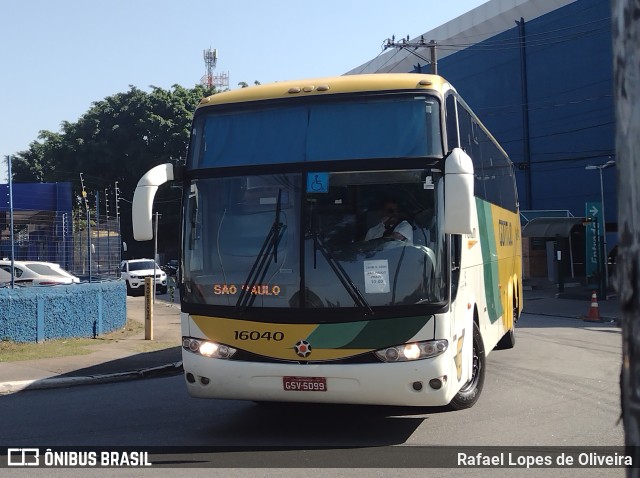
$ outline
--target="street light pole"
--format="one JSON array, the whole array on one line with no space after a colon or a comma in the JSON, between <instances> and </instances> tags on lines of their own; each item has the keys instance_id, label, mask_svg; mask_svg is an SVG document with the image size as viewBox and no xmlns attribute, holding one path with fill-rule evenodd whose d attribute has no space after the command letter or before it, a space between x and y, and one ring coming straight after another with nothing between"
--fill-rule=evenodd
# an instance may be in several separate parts
<instances>
[{"instance_id":1,"label":"street light pole","mask_svg":"<svg viewBox=\"0 0 640 478\"><path fill-rule=\"evenodd\" d=\"M603 240L602 244L604 252L602 252L604 265L604 271L605 293L609 286L608 273L608 262L607 251L606 232L605 209L604 197L603 182L603 174L602 170L610 166L615 165L615 160L610 160L605 163L600 165L594 165L586 166L584 170L598 170L600 177L600 183L602 218L603 227L602 228L602 234Z\"/></svg>"}]
</instances>

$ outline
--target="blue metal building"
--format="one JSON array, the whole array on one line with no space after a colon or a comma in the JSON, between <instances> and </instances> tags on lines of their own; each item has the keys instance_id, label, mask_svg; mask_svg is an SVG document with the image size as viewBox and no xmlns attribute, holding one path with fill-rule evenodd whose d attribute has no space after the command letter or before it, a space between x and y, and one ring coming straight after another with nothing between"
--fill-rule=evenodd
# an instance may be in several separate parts
<instances>
[{"instance_id":1,"label":"blue metal building","mask_svg":"<svg viewBox=\"0 0 640 478\"><path fill-rule=\"evenodd\" d=\"M19 183L13 184L14 240L13 249L16 260L40 260L60 263L64 268L69 268L68 262L73 258L66 253L72 244L71 229L72 195L71 182L60 183ZM0 257L11 257L9 190L8 184L0 184Z\"/></svg>"},{"instance_id":2,"label":"blue metal building","mask_svg":"<svg viewBox=\"0 0 640 478\"><path fill-rule=\"evenodd\" d=\"M606 0L492 0L429 32L410 40L406 44L427 43L424 48L391 48L384 54L352 70L349 74L383 72L432 72L433 65L423 61L430 59L428 42L436 41L437 72L451 82L508 153L515 165L521 210L550 215L539 211L568 211L568 215L584 218L587 202L592 209L604 199L608 251L617 243L617 202L614 167L586 168L590 166L613 165L615 160L615 122L613 98L613 70L610 1Z\"/></svg>"}]
</instances>

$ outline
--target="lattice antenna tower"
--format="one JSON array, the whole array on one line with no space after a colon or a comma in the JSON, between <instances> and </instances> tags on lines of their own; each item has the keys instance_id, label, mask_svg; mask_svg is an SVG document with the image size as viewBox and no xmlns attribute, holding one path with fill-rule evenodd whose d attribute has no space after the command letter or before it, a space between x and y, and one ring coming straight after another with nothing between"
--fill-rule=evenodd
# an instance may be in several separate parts
<instances>
[{"instance_id":1,"label":"lattice antenna tower","mask_svg":"<svg viewBox=\"0 0 640 478\"><path fill-rule=\"evenodd\" d=\"M217 54L217 49L210 49L203 51L203 56L206 68L206 73L201 80L201 84L210 88L215 87L218 89L228 88L229 84L229 73L222 73L218 75L213 74L216 67L218 55Z\"/></svg>"}]
</instances>

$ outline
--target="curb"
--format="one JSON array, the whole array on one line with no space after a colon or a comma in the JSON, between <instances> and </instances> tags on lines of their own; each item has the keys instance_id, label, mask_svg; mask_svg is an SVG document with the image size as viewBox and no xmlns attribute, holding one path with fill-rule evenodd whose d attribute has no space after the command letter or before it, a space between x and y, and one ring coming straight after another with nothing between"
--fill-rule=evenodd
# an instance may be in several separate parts
<instances>
[{"instance_id":1,"label":"curb","mask_svg":"<svg viewBox=\"0 0 640 478\"><path fill-rule=\"evenodd\" d=\"M620 320L616 317L601 317L601 319L596 321L592 320L587 320L585 315L571 315L551 314L535 312L527 312L523 311L522 314L525 315L535 315L547 317L551 317L572 319L581 320L585 322L598 323L616 323Z\"/></svg>"},{"instance_id":2,"label":"curb","mask_svg":"<svg viewBox=\"0 0 640 478\"><path fill-rule=\"evenodd\" d=\"M117 373L84 376L58 377L30 380L7 382L0 382L0 396L14 393L25 390L37 390L59 388L91 384L108 383L137 379L150 378L165 375L180 374L183 372L182 361L180 361L149 368Z\"/></svg>"},{"instance_id":3,"label":"curb","mask_svg":"<svg viewBox=\"0 0 640 478\"><path fill-rule=\"evenodd\" d=\"M591 323L616 323L617 326L620 326L620 320L616 317L602 317L601 315L600 319L594 320L587 317L589 316L579 316L578 318L583 320L584 322Z\"/></svg>"}]
</instances>

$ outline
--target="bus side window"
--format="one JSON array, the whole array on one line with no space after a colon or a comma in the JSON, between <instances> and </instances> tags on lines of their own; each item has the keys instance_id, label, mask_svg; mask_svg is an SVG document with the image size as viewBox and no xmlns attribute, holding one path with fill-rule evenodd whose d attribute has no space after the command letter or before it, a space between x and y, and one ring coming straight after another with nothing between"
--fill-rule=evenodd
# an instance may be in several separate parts
<instances>
[{"instance_id":1,"label":"bus side window","mask_svg":"<svg viewBox=\"0 0 640 478\"><path fill-rule=\"evenodd\" d=\"M482 165L482 160L480 148L478 142L477 134L480 129L479 125L475 124L470 112L465 107L463 104L458 103L457 107L459 122L461 147L471 158L473 162L475 179L474 184L475 195L482 199L486 199L485 188L485 180Z\"/></svg>"},{"instance_id":2,"label":"bus side window","mask_svg":"<svg viewBox=\"0 0 640 478\"><path fill-rule=\"evenodd\" d=\"M460 146L458 131L458 125L456 109L456 101L453 94L449 94L446 99L446 122L447 144L447 151L449 152L454 148Z\"/></svg>"},{"instance_id":3,"label":"bus side window","mask_svg":"<svg viewBox=\"0 0 640 478\"><path fill-rule=\"evenodd\" d=\"M472 156L471 144L472 146L472 135L471 116L467 110L462 105L458 104L458 113L459 135L460 146L468 155Z\"/></svg>"}]
</instances>

